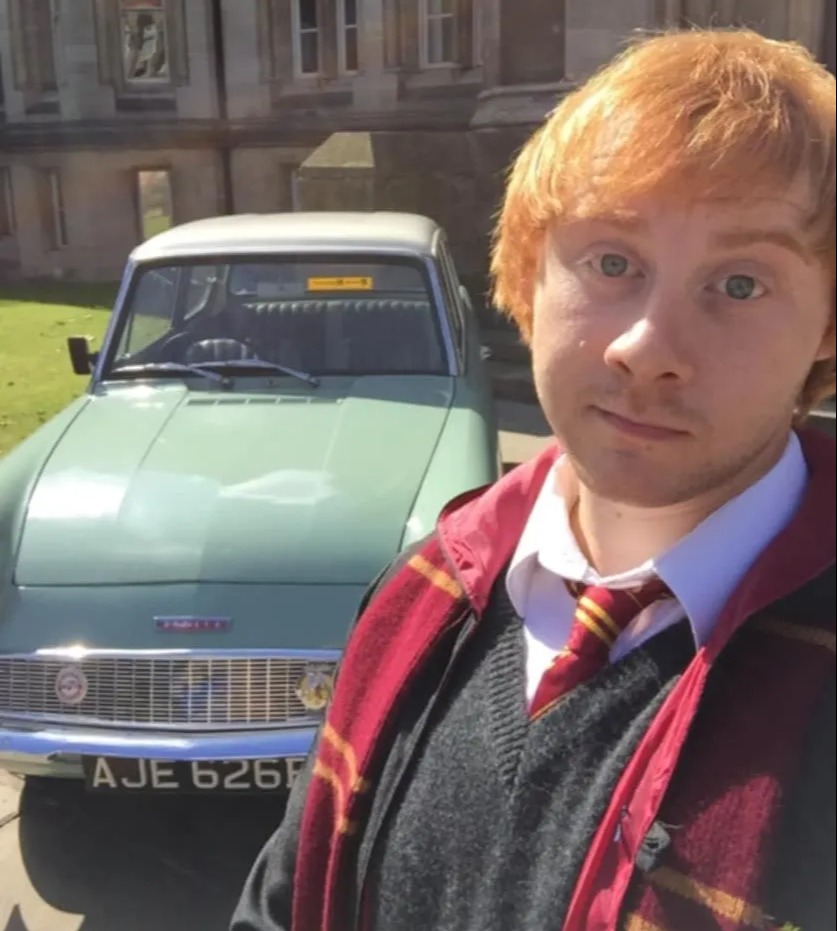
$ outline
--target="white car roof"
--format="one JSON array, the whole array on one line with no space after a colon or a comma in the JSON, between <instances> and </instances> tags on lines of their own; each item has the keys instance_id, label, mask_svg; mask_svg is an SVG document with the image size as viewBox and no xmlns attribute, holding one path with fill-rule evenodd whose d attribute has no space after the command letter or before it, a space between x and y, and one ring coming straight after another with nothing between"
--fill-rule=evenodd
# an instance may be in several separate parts
<instances>
[{"instance_id":1,"label":"white car roof","mask_svg":"<svg viewBox=\"0 0 837 931\"><path fill-rule=\"evenodd\" d=\"M315 251L405 253L431 255L439 225L430 218L416 214L383 211L371 212L295 212L268 214L241 214L221 216L184 223L152 237L135 248L131 254L132 261L139 262L188 257L207 257L215 254L276 253Z\"/></svg>"}]
</instances>

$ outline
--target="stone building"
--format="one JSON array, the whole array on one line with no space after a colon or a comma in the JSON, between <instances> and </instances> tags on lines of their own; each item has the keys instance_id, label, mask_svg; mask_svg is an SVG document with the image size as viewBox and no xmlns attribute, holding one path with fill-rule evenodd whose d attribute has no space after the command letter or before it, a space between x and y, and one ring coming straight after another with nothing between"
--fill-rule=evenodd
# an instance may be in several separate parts
<instances>
[{"instance_id":1,"label":"stone building","mask_svg":"<svg viewBox=\"0 0 837 931\"><path fill-rule=\"evenodd\" d=\"M140 239L169 224L220 213L344 206L417 210L433 215L448 228L463 273L478 276L485 270L487 236L498 201L503 172L519 143L562 94L612 56L633 32L689 23L747 23L773 36L801 40L834 68L834 0L87 0L0 0L0 281L21 275L105 279L117 278L127 253Z\"/></svg>"}]
</instances>

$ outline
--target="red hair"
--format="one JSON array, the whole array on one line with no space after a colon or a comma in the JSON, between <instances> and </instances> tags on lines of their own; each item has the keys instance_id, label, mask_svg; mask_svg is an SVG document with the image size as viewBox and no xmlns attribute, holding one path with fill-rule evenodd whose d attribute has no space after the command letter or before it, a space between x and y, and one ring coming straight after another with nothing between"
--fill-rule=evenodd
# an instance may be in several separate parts
<instances>
[{"instance_id":1,"label":"red hair","mask_svg":"<svg viewBox=\"0 0 837 931\"><path fill-rule=\"evenodd\" d=\"M754 195L766 189L784 189L801 176L811 184L811 207L807 231L810 248L830 276L834 295L835 267L835 79L802 45L777 41L748 30L691 30L663 34L634 44L561 102L525 145L513 165L494 237L491 266L495 304L513 318L527 343L531 334L534 287L547 226L562 219L616 213L627 199L653 190L674 198L697 200L719 195L741 199L745 189ZM806 410L835 391L834 358L814 364L799 403Z\"/></svg>"}]
</instances>

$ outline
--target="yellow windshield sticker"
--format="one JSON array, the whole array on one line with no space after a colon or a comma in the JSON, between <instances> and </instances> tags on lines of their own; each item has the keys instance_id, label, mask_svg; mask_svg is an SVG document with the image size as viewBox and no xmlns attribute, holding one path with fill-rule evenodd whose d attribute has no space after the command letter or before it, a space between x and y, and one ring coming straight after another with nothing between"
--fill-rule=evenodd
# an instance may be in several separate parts
<instances>
[{"instance_id":1,"label":"yellow windshield sticker","mask_svg":"<svg viewBox=\"0 0 837 931\"><path fill-rule=\"evenodd\" d=\"M374 281L372 277L357 276L353 277L312 277L307 279L307 290L312 291L363 291L372 290L374 286Z\"/></svg>"}]
</instances>

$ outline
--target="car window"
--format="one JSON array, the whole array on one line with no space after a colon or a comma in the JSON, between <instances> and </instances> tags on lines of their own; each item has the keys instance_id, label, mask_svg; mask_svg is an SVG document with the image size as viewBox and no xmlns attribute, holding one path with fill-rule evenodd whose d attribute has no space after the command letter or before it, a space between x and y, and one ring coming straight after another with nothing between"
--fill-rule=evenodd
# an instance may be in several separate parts
<instances>
[{"instance_id":1,"label":"car window","mask_svg":"<svg viewBox=\"0 0 837 931\"><path fill-rule=\"evenodd\" d=\"M319 375L446 374L447 366L438 310L430 288L427 269L422 259L306 257L296 256L183 266L182 307L176 307L176 268L158 269L153 283L139 282L127 309L130 321L114 364L141 351L141 362L213 363L254 358Z\"/></svg>"},{"instance_id":2,"label":"car window","mask_svg":"<svg viewBox=\"0 0 837 931\"><path fill-rule=\"evenodd\" d=\"M464 325L462 317L461 302L459 291L460 284L456 270L446 244L442 242L439 248L439 254L440 268L450 310L449 315L453 336L460 359L464 356Z\"/></svg>"},{"instance_id":3,"label":"car window","mask_svg":"<svg viewBox=\"0 0 837 931\"><path fill-rule=\"evenodd\" d=\"M179 269L175 267L149 268L141 273L130 295L130 312L123 331L117 357L123 360L135 356L160 339L171 330L176 307L177 289L179 278Z\"/></svg>"}]
</instances>

